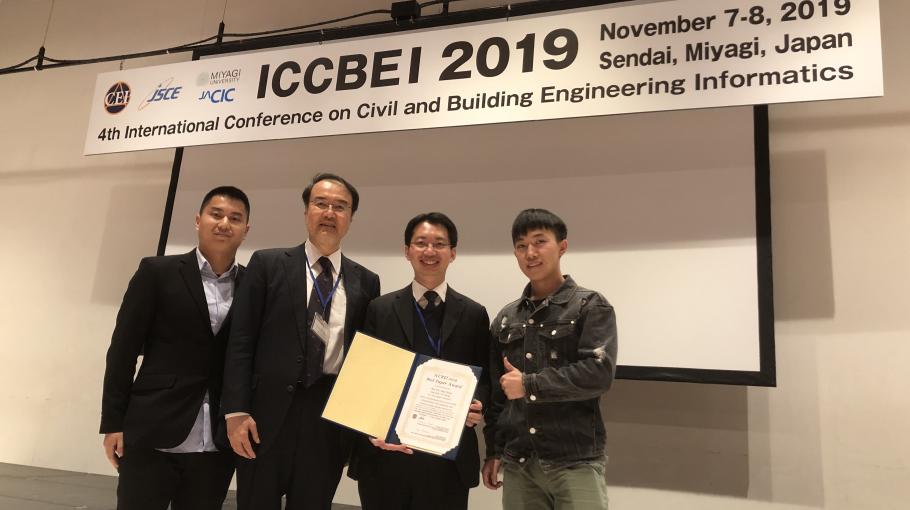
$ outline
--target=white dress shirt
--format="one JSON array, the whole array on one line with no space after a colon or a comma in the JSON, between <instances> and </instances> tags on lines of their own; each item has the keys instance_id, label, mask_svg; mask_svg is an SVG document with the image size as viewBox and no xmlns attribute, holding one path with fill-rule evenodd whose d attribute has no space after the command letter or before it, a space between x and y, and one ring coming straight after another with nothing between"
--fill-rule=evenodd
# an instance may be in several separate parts
<instances>
[{"instance_id":1,"label":"white dress shirt","mask_svg":"<svg viewBox=\"0 0 910 510\"><path fill-rule=\"evenodd\" d=\"M427 291L432 290L436 292L439 297L436 303L438 305L445 302L447 287L447 282L442 283L434 289L430 289L424 286L415 280L412 283L412 291L415 300L422 310L427 306L428 302L424 295Z\"/></svg>"},{"instance_id":2,"label":"white dress shirt","mask_svg":"<svg viewBox=\"0 0 910 510\"><path fill-rule=\"evenodd\" d=\"M346 313L346 295L344 277L343 273L330 305L329 322L329 337L326 346L323 364L323 374L338 374L342 363L344 339L344 324ZM322 270L322 266L318 263L319 258L323 256L314 245L307 240L305 244L305 249L307 260L311 270L306 272L307 303L312 295L314 282L312 277L318 277ZM332 263L332 277L333 287L341 270L341 251L339 250L326 256Z\"/></svg>"}]
</instances>

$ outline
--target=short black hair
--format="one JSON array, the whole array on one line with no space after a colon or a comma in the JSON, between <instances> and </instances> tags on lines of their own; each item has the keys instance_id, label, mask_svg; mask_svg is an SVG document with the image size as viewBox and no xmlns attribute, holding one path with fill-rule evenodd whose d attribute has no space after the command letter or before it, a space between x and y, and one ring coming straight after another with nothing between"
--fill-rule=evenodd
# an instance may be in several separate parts
<instances>
[{"instance_id":1,"label":"short black hair","mask_svg":"<svg viewBox=\"0 0 910 510\"><path fill-rule=\"evenodd\" d=\"M352 197L352 202L351 207L352 215L357 211L359 203L359 194L354 186L348 181L336 174L330 173L318 173L313 178L311 182L304 189L302 193L302 198L305 205L309 207L309 202L312 189L318 182L325 180L333 180L343 184Z\"/></svg>"},{"instance_id":2,"label":"short black hair","mask_svg":"<svg viewBox=\"0 0 910 510\"><path fill-rule=\"evenodd\" d=\"M250 208L250 202L246 194L238 188L233 186L219 186L206 193L200 206L199 213L201 214L210 201L216 196L224 196L231 199L237 200L243 203L246 210L246 221L249 222L251 209Z\"/></svg>"},{"instance_id":3,"label":"short black hair","mask_svg":"<svg viewBox=\"0 0 910 510\"><path fill-rule=\"evenodd\" d=\"M539 229L548 230L554 233L557 241L560 242L567 238L567 227L563 220L555 214L545 209L533 208L522 210L515 219L512 226L512 239L513 245L521 237L525 235L532 230Z\"/></svg>"},{"instance_id":4,"label":"short black hair","mask_svg":"<svg viewBox=\"0 0 910 510\"><path fill-rule=\"evenodd\" d=\"M404 235L404 243L406 246L410 244L412 239L415 228L420 224L426 222L432 225L444 227L447 231L450 245L453 249L457 246L458 236L457 228L452 220L444 214L439 212L429 212L420 214L410 220L405 228Z\"/></svg>"}]
</instances>

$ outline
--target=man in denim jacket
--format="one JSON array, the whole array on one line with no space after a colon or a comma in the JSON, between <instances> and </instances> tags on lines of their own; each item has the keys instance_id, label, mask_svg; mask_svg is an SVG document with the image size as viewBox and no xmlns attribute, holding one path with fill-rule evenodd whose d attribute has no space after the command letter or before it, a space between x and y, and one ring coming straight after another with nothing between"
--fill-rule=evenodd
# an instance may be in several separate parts
<instances>
[{"instance_id":1,"label":"man in denim jacket","mask_svg":"<svg viewBox=\"0 0 910 510\"><path fill-rule=\"evenodd\" d=\"M560 261L568 246L566 225L558 216L544 209L527 209L519 214L512 226L514 252L520 268L529 280L520 298L506 306L492 322L491 376L494 390L484 429L487 457L482 470L484 484L492 490L504 485L503 506L505 510L570 508L577 509L607 509L607 499L604 475L606 437L599 405L600 396L610 388L615 372L617 341L614 309L600 293L579 287L570 276L561 274ZM501 469L504 481L497 480Z\"/></svg>"}]
</instances>

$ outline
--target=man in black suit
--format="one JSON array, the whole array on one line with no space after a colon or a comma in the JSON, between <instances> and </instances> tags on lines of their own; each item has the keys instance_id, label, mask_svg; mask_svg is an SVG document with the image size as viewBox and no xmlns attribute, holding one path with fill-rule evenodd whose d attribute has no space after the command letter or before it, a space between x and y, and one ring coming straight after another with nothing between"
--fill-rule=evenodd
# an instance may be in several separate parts
<instances>
[{"instance_id":1,"label":"man in black suit","mask_svg":"<svg viewBox=\"0 0 910 510\"><path fill-rule=\"evenodd\" d=\"M192 510L221 509L233 472L234 459L231 451L219 451L213 442L221 425L218 414L224 357L235 283L239 282L244 269L235 262L235 253L249 231L249 199L240 189L224 185L206 194L195 220L199 247L182 255L143 258L125 293L107 355L102 402L101 432L106 456L119 473L118 510L167 510ZM141 353L144 357L135 382L136 361Z\"/></svg>"},{"instance_id":2,"label":"man in black suit","mask_svg":"<svg viewBox=\"0 0 910 510\"><path fill-rule=\"evenodd\" d=\"M353 185L335 174L318 174L303 192L308 240L296 248L260 250L253 254L235 304L234 322L227 351L222 406L231 446L241 458L238 462L238 507L242 510L278 510L285 494L287 509L329 509L345 463L349 456L352 437L346 430L320 417L354 333L361 328L369 301L379 295L379 276L342 255L340 248L358 206L359 196Z\"/></svg>"},{"instance_id":3,"label":"man in black suit","mask_svg":"<svg viewBox=\"0 0 910 510\"><path fill-rule=\"evenodd\" d=\"M432 212L418 215L407 224L404 234L404 252L414 271L414 280L404 289L376 298L368 308L363 332L407 349L438 358L484 368L465 426L455 461L412 450L405 445L390 445L379 439L362 440L358 441L349 471L350 476L358 480L358 489L364 510L387 510L466 509L469 489L478 485L480 465L477 440L473 427L480 422L482 410L490 392L487 372L490 335L488 314L483 306L457 292L445 282L447 267L455 260L458 235L454 224L444 213Z\"/></svg>"}]
</instances>

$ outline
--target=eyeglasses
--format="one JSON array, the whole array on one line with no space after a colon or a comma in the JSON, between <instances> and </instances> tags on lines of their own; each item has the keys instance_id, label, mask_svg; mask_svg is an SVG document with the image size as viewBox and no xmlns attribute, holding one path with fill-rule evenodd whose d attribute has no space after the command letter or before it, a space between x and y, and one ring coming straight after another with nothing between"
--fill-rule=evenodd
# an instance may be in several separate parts
<instances>
[{"instance_id":1,"label":"eyeglasses","mask_svg":"<svg viewBox=\"0 0 910 510\"><path fill-rule=\"evenodd\" d=\"M321 211L326 211L331 210L338 214L344 214L348 212L350 208L350 206L346 204L332 204L326 201L322 200L315 200L310 203Z\"/></svg>"},{"instance_id":2,"label":"eyeglasses","mask_svg":"<svg viewBox=\"0 0 910 510\"><path fill-rule=\"evenodd\" d=\"M442 242L436 242L430 243L420 240L422 241L418 241L410 243L411 246L419 250L423 251L431 247L432 247L437 251L441 251L446 249L452 246L448 243Z\"/></svg>"}]
</instances>

